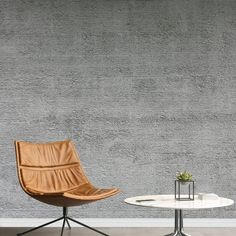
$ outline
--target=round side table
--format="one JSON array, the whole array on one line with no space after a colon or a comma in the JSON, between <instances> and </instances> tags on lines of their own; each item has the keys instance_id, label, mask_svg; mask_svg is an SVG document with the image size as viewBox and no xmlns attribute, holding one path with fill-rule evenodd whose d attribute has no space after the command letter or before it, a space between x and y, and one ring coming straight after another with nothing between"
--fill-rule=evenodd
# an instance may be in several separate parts
<instances>
[{"instance_id":1,"label":"round side table","mask_svg":"<svg viewBox=\"0 0 236 236\"><path fill-rule=\"evenodd\" d=\"M187 236L189 235L185 233L183 229L183 210L192 210L203 209L214 208L230 206L230 205L234 204L234 201L230 199L220 197L219 199L215 200L199 200L197 196L196 195L195 200L191 201L181 201L175 200L175 199L174 195L147 195L145 196L141 196L133 197L125 199L125 202L129 204L146 207L150 207L163 208L174 209L175 213L175 219L174 232L166 236Z\"/></svg>"}]
</instances>

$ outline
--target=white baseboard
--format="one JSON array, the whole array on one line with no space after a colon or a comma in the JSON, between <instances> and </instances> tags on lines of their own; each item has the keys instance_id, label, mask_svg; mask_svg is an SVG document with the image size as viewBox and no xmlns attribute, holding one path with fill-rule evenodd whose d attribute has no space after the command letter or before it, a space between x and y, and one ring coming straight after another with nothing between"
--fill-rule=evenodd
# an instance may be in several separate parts
<instances>
[{"instance_id":1,"label":"white baseboard","mask_svg":"<svg viewBox=\"0 0 236 236\"><path fill-rule=\"evenodd\" d=\"M85 218L81 219L77 219L77 220L94 227L173 227L174 223L174 219L164 218ZM184 219L184 223L185 227L236 227L236 218L230 219L208 218L188 218ZM54 219L48 218L0 218L0 227L35 227L39 225ZM61 223L60 221L53 224L48 227L61 227ZM77 224L71 222L71 226L76 227L81 227Z\"/></svg>"}]
</instances>

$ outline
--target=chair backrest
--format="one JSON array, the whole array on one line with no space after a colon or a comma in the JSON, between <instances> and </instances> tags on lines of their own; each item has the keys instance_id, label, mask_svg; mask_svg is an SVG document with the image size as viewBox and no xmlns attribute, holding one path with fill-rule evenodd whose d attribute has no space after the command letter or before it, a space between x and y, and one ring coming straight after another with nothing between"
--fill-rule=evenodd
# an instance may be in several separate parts
<instances>
[{"instance_id":1,"label":"chair backrest","mask_svg":"<svg viewBox=\"0 0 236 236\"><path fill-rule=\"evenodd\" d=\"M19 180L23 189L28 193L34 194L56 194L65 192L75 188L79 186L89 182L87 178L84 173L80 163L78 155L73 144L69 139L65 141L61 141L50 143L34 143L18 141L15 142L18 172Z\"/></svg>"}]
</instances>

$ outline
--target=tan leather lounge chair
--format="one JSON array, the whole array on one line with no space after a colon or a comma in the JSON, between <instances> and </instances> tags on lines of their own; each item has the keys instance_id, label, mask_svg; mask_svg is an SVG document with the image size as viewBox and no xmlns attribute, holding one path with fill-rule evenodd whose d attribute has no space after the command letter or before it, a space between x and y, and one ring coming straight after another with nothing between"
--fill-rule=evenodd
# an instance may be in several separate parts
<instances>
[{"instance_id":1,"label":"tan leather lounge chair","mask_svg":"<svg viewBox=\"0 0 236 236\"><path fill-rule=\"evenodd\" d=\"M18 234L19 236L30 232L60 220L63 220L61 232L61 236L63 235L65 223L70 227L69 220L95 231L103 235L108 235L69 217L67 214L68 207L82 205L109 197L118 193L120 191L116 188L102 189L94 187L87 178L83 170L77 153L73 143L69 140L65 141L61 141L50 143L35 143L16 141L15 143L19 181L24 191L32 197L42 202L52 205L63 207L63 216L50 222L49 222L37 227Z\"/></svg>"}]
</instances>

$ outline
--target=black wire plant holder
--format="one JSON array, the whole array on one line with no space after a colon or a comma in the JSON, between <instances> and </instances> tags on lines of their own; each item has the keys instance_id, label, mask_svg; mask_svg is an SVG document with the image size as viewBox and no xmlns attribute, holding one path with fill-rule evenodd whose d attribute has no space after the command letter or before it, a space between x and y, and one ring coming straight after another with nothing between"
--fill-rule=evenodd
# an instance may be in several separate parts
<instances>
[{"instance_id":1,"label":"black wire plant holder","mask_svg":"<svg viewBox=\"0 0 236 236\"><path fill-rule=\"evenodd\" d=\"M182 181L184 180L175 180L175 199L179 201L187 201L194 200L194 181L192 180ZM183 188L187 189L187 193L183 194Z\"/></svg>"}]
</instances>

